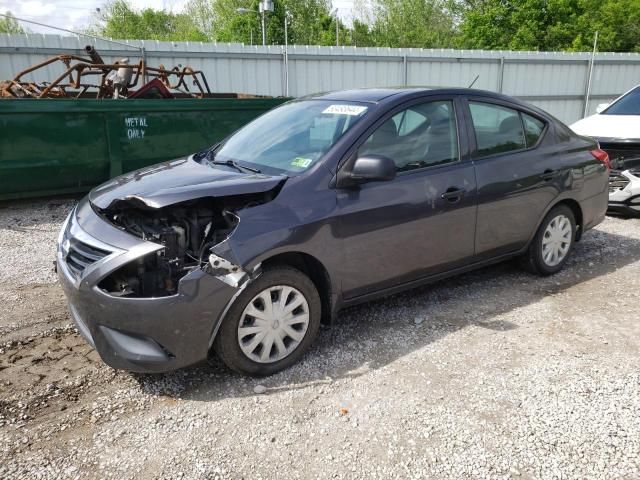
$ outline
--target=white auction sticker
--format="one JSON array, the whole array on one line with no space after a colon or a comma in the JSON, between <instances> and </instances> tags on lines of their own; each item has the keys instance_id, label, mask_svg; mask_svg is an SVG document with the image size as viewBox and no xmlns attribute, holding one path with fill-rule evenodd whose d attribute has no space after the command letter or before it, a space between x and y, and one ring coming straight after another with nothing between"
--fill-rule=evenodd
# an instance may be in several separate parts
<instances>
[{"instance_id":1,"label":"white auction sticker","mask_svg":"<svg viewBox=\"0 0 640 480\"><path fill-rule=\"evenodd\" d=\"M349 115L356 116L361 114L366 111L368 107L356 105L340 104L334 104L326 108L322 113L325 114L332 114Z\"/></svg>"}]
</instances>

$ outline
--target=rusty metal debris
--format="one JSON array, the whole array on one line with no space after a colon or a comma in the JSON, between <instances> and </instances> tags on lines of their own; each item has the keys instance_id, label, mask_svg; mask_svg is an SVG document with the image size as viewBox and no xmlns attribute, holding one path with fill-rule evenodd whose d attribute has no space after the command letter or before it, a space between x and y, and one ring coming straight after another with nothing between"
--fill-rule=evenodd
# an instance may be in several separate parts
<instances>
[{"instance_id":1,"label":"rusty metal debris","mask_svg":"<svg viewBox=\"0 0 640 480\"><path fill-rule=\"evenodd\" d=\"M207 81L202 71L194 70L189 66L167 69L162 65L150 68L142 58L137 64L130 64L128 59L122 59L111 64L106 63L92 45L87 45L84 50L87 56L71 55L57 55L21 71L11 80L0 82L0 97L21 98L127 98L133 94L135 89L142 89L147 83L156 79L169 90L187 96L202 98L211 94ZM66 71L51 82L37 82L23 80L28 74L58 62L64 65Z\"/></svg>"}]
</instances>

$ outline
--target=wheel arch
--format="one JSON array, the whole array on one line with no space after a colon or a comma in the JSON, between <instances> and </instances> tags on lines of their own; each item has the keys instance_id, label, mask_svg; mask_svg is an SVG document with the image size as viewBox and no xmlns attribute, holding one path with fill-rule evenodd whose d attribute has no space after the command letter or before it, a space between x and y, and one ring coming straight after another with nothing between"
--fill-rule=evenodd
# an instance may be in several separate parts
<instances>
[{"instance_id":1,"label":"wheel arch","mask_svg":"<svg viewBox=\"0 0 640 480\"><path fill-rule=\"evenodd\" d=\"M583 215L582 208L579 203L579 202L572 198L563 198L565 199L560 199L551 204L542 214L528 242L521 252L526 252L535 238L536 235L542 223L550 211L561 205L566 205L573 212L576 223L576 235L574 241L576 242L580 240L583 232Z\"/></svg>"},{"instance_id":2,"label":"wheel arch","mask_svg":"<svg viewBox=\"0 0 640 480\"><path fill-rule=\"evenodd\" d=\"M569 207L573 212L576 224L576 231L575 242L579 241L582 235L583 231L583 214L582 209L580 205L576 200L569 198L558 201L545 213L545 215L554 208L560 205L565 205Z\"/></svg>"},{"instance_id":3,"label":"wheel arch","mask_svg":"<svg viewBox=\"0 0 640 480\"><path fill-rule=\"evenodd\" d=\"M281 265L286 265L297 269L309 277L314 284L317 290L321 300L321 322L324 324L331 324L335 315L334 307L335 305L334 296L332 293L332 285L331 278L325 266L315 257L307 253L296 251L291 252L286 252L277 254L262 261L262 269Z\"/></svg>"}]
</instances>

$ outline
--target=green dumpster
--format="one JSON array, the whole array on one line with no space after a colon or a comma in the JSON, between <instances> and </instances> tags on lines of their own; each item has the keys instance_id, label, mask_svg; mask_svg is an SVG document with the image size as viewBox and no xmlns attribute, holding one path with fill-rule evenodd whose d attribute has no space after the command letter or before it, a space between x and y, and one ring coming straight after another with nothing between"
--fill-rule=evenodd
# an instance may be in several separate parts
<instances>
[{"instance_id":1,"label":"green dumpster","mask_svg":"<svg viewBox=\"0 0 640 480\"><path fill-rule=\"evenodd\" d=\"M79 99L0 99L0 200L84 192L116 175L201 150L215 143L264 112L286 101L286 98L209 98L205 99L155 99L103 100Z\"/></svg>"}]
</instances>

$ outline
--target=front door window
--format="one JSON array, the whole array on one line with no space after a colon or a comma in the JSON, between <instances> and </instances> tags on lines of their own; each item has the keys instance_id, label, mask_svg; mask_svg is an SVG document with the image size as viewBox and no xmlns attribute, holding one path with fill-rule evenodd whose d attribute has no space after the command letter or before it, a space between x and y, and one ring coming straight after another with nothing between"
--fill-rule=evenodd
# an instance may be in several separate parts
<instances>
[{"instance_id":1,"label":"front door window","mask_svg":"<svg viewBox=\"0 0 640 480\"><path fill-rule=\"evenodd\" d=\"M397 171L402 172L459 161L458 139L453 101L449 100L428 102L414 105L398 113L389 119L370 135L368 139L363 143L358 152L358 156L373 155L381 155L392 159L396 165Z\"/></svg>"}]
</instances>

